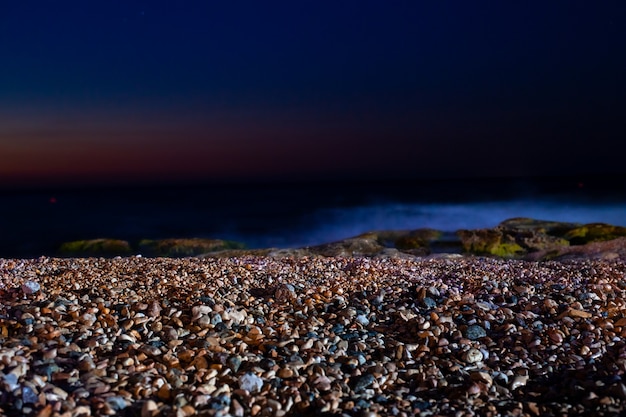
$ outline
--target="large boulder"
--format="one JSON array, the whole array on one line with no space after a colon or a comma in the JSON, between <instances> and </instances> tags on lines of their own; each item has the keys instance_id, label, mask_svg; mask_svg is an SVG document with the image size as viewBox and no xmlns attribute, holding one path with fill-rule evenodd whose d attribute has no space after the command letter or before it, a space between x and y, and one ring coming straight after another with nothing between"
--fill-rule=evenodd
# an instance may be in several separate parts
<instances>
[{"instance_id":1,"label":"large boulder","mask_svg":"<svg viewBox=\"0 0 626 417\"><path fill-rule=\"evenodd\" d=\"M81 240L66 242L59 247L58 251L60 256L77 257L103 257L126 256L130 255L133 251L128 241L115 239L99 238L100 239Z\"/></svg>"},{"instance_id":2,"label":"large boulder","mask_svg":"<svg viewBox=\"0 0 626 417\"><path fill-rule=\"evenodd\" d=\"M181 239L163 239L155 240L145 239L139 242L139 250L143 255L150 256L175 257L185 257L196 256L213 252L235 249L243 249L244 245L238 242L229 241L218 239L190 238L183 238Z\"/></svg>"},{"instance_id":3,"label":"large boulder","mask_svg":"<svg viewBox=\"0 0 626 417\"><path fill-rule=\"evenodd\" d=\"M525 254L526 250L516 242L514 237L510 234L504 232L496 228L494 229L459 230L457 234L461 240L464 251L471 254L482 255L491 255L499 257L510 258Z\"/></svg>"},{"instance_id":4,"label":"large boulder","mask_svg":"<svg viewBox=\"0 0 626 417\"><path fill-rule=\"evenodd\" d=\"M530 218L519 217L505 220L499 223L497 227L503 230L510 231L518 233L523 232L527 232L535 234L542 234L559 237L563 237L569 231L582 225L579 223L564 222L534 219Z\"/></svg>"},{"instance_id":5,"label":"large boulder","mask_svg":"<svg viewBox=\"0 0 626 417\"><path fill-rule=\"evenodd\" d=\"M399 250L407 253L420 254L424 252L426 254L430 253L430 244L438 239L442 236L442 232L434 229L426 228L422 228L409 231L397 237L394 242L394 247Z\"/></svg>"},{"instance_id":6,"label":"large boulder","mask_svg":"<svg viewBox=\"0 0 626 417\"><path fill-rule=\"evenodd\" d=\"M603 223L590 223L573 228L567 232L564 236L573 245L580 245L595 242L612 240L621 237L626 237L626 227L616 226Z\"/></svg>"},{"instance_id":7,"label":"large boulder","mask_svg":"<svg viewBox=\"0 0 626 417\"><path fill-rule=\"evenodd\" d=\"M566 249L572 246L586 246L591 243L596 242L612 241L621 237L626 237L626 228L602 223L596 223L586 224L538 220L526 218L516 218L503 221L493 229L461 230L456 233L461 240L466 253L481 255L492 255L502 257L523 257L527 259L546 259L568 257L583 257L585 253L596 254L599 250L604 252L596 246L573 250Z\"/></svg>"},{"instance_id":8,"label":"large boulder","mask_svg":"<svg viewBox=\"0 0 626 417\"><path fill-rule=\"evenodd\" d=\"M492 229L460 230L456 233L461 240L464 251L471 254L484 255L490 255L509 258L522 256L528 253L555 250L562 247L569 246L570 242L565 237L568 232L580 226L578 223L559 222L526 218L512 218L502 222Z\"/></svg>"}]
</instances>

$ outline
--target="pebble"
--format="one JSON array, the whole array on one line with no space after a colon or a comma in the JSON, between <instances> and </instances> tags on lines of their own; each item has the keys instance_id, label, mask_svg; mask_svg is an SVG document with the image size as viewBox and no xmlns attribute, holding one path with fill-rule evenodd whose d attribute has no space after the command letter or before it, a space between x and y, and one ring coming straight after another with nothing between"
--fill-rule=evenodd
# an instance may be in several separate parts
<instances>
[{"instance_id":1,"label":"pebble","mask_svg":"<svg viewBox=\"0 0 626 417\"><path fill-rule=\"evenodd\" d=\"M41 290L40 289L40 284L34 281L30 280L27 281L23 283L21 288L24 293L24 294L29 295L36 293Z\"/></svg>"},{"instance_id":2,"label":"pebble","mask_svg":"<svg viewBox=\"0 0 626 417\"><path fill-rule=\"evenodd\" d=\"M366 315L362 314L360 314L356 316L356 321L360 323L360 324L364 326L368 326L370 322Z\"/></svg>"},{"instance_id":3,"label":"pebble","mask_svg":"<svg viewBox=\"0 0 626 417\"><path fill-rule=\"evenodd\" d=\"M297 295L294 286L290 284L281 284L276 288L275 292L274 297L278 302L283 303L291 303L297 299Z\"/></svg>"},{"instance_id":4,"label":"pebble","mask_svg":"<svg viewBox=\"0 0 626 417\"><path fill-rule=\"evenodd\" d=\"M464 360L468 363L473 364L479 362L483 360L484 356L480 350L474 348L470 348L464 355Z\"/></svg>"},{"instance_id":5,"label":"pebble","mask_svg":"<svg viewBox=\"0 0 626 417\"><path fill-rule=\"evenodd\" d=\"M365 374L355 377L353 383L353 390L358 393L364 390L372 384L375 380L374 376L370 374Z\"/></svg>"},{"instance_id":6,"label":"pebble","mask_svg":"<svg viewBox=\"0 0 626 417\"><path fill-rule=\"evenodd\" d=\"M22 386L22 400L24 404L34 404L38 402L38 396L37 394L31 387L27 386Z\"/></svg>"},{"instance_id":7,"label":"pebble","mask_svg":"<svg viewBox=\"0 0 626 417\"><path fill-rule=\"evenodd\" d=\"M471 340L476 340L487 336L486 330L481 326L479 325L469 325L466 331L466 337Z\"/></svg>"},{"instance_id":8,"label":"pebble","mask_svg":"<svg viewBox=\"0 0 626 417\"><path fill-rule=\"evenodd\" d=\"M158 415L273 416L295 415L489 415L620 415L626 413L626 387L620 378L626 355L626 267L622 261L529 262L472 257L408 258L302 258L285 256L277 259L259 257L160 259L141 258L0 260L0 395L4 414L49 417L73 417L124 414L150 417Z\"/></svg>"},{"instance_id":9,"label":"pebble","mask_svg":"<svg viewBox=\"0 0 626 417\"><path fill-rule=\"evenodd\" d=\"M263 380L258 376L250 372L243 374L239 379L239 384L240 388L251 393L255 393L261 390L263 384Z\"/></svg>"}]
</instances>

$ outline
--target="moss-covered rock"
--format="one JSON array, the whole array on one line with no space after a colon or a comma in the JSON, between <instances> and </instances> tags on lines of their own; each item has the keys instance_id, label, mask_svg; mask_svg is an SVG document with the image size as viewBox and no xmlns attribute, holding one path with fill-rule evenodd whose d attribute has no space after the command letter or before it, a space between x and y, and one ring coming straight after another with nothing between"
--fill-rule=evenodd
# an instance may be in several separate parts
<instances>
[{"instance_id":1,"label":"moss-covered rock","mask_svg":"<svg viewBox=\"0 0 626 417\"><path fill-rule=\"evenodd\" d=\"M564 236L569 241L571 245L582 245L586 243L612 240L621 237L626 237L626 227L616 226L603 223L589 223L569 230Z\"/></svg>"},{"instance_id":2,"label":"moss-covered rock","mask_svg":"<svg viewBox=\"0 0 626 417\"><path fill-rule=\"evenodd\" d=\"M477 229L475 230L459 230L457 234L461 240L464 251L471 254L482 255L490 255L507 258L517 257L526 253L526 250L516 242L514 238L498 229Z\"/></svg>"},{"instance_id":3,"label":"moss-covered rock","mask_svg":"<svg viewBox=\"0 0 626 417\"><path fill-rule=\"evenodd\" d=\"M394 247L402 251L428 248L430 243L438 239L442 236L442 232L434 229L424 228L413 230L397 238L394 243Z\"/></svg>"},{"instance_id":4,"label":"moss-covered rock","mask_svg":"<svg viewBox=\"0 0 626 417\"><path fill-rule=\"evenodd\" d=\"M123 240L99 238L101 239L81 240L62 243L58 251L61 256L84 257L102 257L125 256L132 254L133 251L128 241Z\"/></svg>"},{"instance_id":5,"label":"moss-covered rock","mask_svg":"<svg viewBox=\"0 0 626 417\"><path fill-rule=\"evenodd\" d=\"M540 233L518 233L515 238L523 248L529 252L552 250L555 250L559 248L569 246L570 242L563 238Z\"/></svg>"},{"instance_id":6,"label":"moss-covered rock","mask_svg":"<svg viewBox=\"0 0 626 417\"><path fill-rule=\"evenodd\" d=\"M579 223L564 222L545 220L519 217L508 219L498 224L497 228L507 231L518 233L523 233L540 234L558 237L564 237L566 233L582 225Z\"/></svg>"},{"instance_id":7,"label":"moss-covered rock","mask_svg":"<svg viewBox=\"0 0 626 417\"><path fill-rule=\"evenodd\" d=\"M166 239L152 240L146 239L139 242L139 250L143 255L150 256L175 257L182 257L195 256L220 251L234 249L242 249L246 246L238 242L229 241L217 239L189 238L182 239Z\"/></svg>"}]
</instances>

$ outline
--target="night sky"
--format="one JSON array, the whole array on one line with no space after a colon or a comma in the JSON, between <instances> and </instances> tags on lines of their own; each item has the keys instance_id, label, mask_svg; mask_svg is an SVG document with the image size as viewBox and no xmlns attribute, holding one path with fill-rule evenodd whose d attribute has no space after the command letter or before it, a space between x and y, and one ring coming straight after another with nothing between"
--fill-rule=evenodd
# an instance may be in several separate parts
<instances>
[{"instance_id":1,"label":"night sky","mask_svg":"<svg viewBox=\"0 0 626 417\"><path fill-rule=\"evenodd\" d=\"M4 1L0 7L0 181L4 184L88 183L102 182L354 178L522 177L539 175L626 174L623 150L626 137L626 1L557 1L503 2L459 1L163 1Z\"/></svg>"}]
</instances>

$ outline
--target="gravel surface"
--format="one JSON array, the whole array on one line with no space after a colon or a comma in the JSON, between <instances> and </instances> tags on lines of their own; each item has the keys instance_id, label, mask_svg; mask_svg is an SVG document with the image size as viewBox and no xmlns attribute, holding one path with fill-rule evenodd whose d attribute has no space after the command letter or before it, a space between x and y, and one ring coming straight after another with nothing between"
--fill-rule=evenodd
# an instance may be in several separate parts
<instances>
[{"instance_id":1,"label":"gravel surface","mask_svg":"<svg viewBox=\"0 0 626 417\"><path fill-rule=\"evenodd\" d=\"M406 416L521 416L622 415L626 414L626 264L619 261L524 262L450 255L433 258L389 259L304 257L296 258L165 259L161 258L0 260L0 415L57 416L123 415L130 416L287 416L291 415Z\"/></svg>"}]
</instances>

